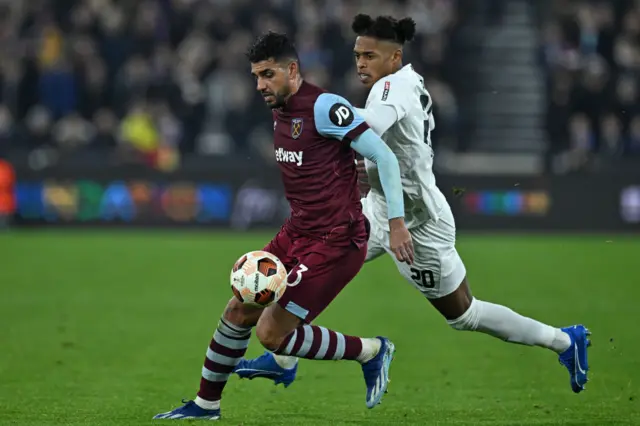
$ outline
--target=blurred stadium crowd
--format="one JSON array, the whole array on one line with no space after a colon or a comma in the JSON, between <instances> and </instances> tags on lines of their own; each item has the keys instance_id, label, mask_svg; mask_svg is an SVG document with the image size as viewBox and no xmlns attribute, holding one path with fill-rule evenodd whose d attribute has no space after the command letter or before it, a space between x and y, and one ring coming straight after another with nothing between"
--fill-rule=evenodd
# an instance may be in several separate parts
<instances>
[{"instance_id":1,"label":"blurred stadium crowd","mask_svg":"<svg viewBox=\"0 0 640 426\"><path fill-rule=\"evenodd\" d=\"M640 157L640 1L634 0L598 1L561 1L551 2L552 18L544 25L541 48L548 86L547 129L555 166L582 169L595 166L600 162L609 162L625 155Z\"/></svg>"},{"instance_id":2,"label":"blurred stadium crowd","mask_svg":"<svg viewBox=\"0 0 640 426\"><path fill-rule=\"evenodd\" d=\"M410 60L424 76L437 107L438 138L459 138L459 63L465 56L456 49L456 33L464 23L464 0L141 0L0 0L0 155L10 152L38 152L100 161L176 165L179 155L261 155L271 160L271 118L260 97L256 94L244 52L254 36L269 29L287 32L295 38L307 80L346 96L358 105L365 97L355 77L351 51L354 39L350 29L351 18L358 12L413 17L418 24L418 39L407 48ZM541 72L546 73L548 86L548 131L552 159L581 167L590 163L593 152L612 157L640 153L639 75L640 71L640 1L626 0L607 2L542 0L531 5L550 5L551 18L543 20L541 31ZM492 25L499 25L506 0L483 0Z\"/></svg>"},{"instance_id":3,"label":"blurred stadium crowd","mask_svg":"<svg viewBox=\"0 0 640 426\"><path fill-rule=\"evenodd\" d=\"M414 16L422 36L412 47L420 61L415 66L429 77L430 88L443 110L455 114L454 96L449 82L440 79L445 58L447 33L455 26L455 4L453 0L424 1L268 0L258 2L250 0L147 0L137 1L95 0L0 0L0 97L0 144L13 150L55 149L63 155L79 154L86 158L113 154L113 160L157 162L159 154L168 159L177 153L220 154L261 152L271 158L271 117L262 100L256 93L244 52L256 34L269 30L284 31L294 36L307 80L357 100L362 98L353 68L351 18L360 11Z\"/></svg>"}]
</instances>

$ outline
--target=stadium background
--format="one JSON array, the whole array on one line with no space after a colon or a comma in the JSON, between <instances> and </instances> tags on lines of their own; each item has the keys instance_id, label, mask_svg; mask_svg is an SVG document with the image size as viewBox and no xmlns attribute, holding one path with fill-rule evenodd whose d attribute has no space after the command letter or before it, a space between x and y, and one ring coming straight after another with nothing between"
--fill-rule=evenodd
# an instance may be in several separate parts
<instances>
[{"instance_id":1,"label":"stadium background","mask_svg":"<svg viewBox=\"0 0 640 426\"><path fill-rule=\"evenodd\" d=\"M0 230L0 311L0 424L139 424L194 392L206 342L229 293L226 288L228 268L241 253L262 247L288 214L271 148L271 117L255 90L243 52L255 35L268 29L285 31L295 38L306 78L359 104L366 98L352 70L350 21L357 12L414 17L419 37L406 48L406 59L424 76L435 103L435 174L456 215L460 248L478 294L558 325L584 320L598 335L593 351L594 379L586 396L570 396L563 372L539 351L501 345L483 337L452 333L398 276L388 259L370 264L320 320L348 333L389 333L396 341L401 353L386 406L367 413L361 410L360 379L347 365L306 363L296 391L273 390L264 383L231 381L224 415L243 424L400 424L640 424L637 396L639 338L635 308L640 276L634 268L640 248L636 233L640 228L640 1L533 0L260 0L0 0ZM245 399L267 397L273 406L266 412Z\"/></svg>"}]
</instances>

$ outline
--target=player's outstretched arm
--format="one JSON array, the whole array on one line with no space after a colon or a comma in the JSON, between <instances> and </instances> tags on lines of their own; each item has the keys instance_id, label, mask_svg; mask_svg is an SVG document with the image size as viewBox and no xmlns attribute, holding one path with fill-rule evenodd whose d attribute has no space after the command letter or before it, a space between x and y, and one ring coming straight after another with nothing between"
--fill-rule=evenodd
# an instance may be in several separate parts
<instances>
[{"instance_id":1,"label":"player's outstretched arm","mask_svg":"<svg viewBox=\"0 0 640 426\"><path fill-rule=\"evenodd\" d=\"M398 259L409 263L413 262L413 248L410 235L404 224L404 203L402 185L399 165L396 157L382 139L372 131L361 116L357 114L348 101L338 95L330 94L322 94L317 100L314 106L314 117L317 130L323 136L343 141L350 141L351 146L354 150L378 165L381 185L387 202L388 216L392 233L392 248L396 253Z\"/></svg>"},{"instance_id":2,"label":"player's outstretched arm","mask_svg":"<svg viewBox=\"0 0 640 426\"><path fill-rule=\"evenodd\" d=\"M351 143L352 148L364 157L377 164L379 172L381 185L387 202L388 218L390 221L395 218L399 218L404 217L404 203L402 185L399 164L395 155L387 145L369 128Z\"/></svg>"},{"instance_id":3,"label":"player's outstretched arm","mask_svg":"<svg viewBox=\"0 0 640 426\"><path fill-rule=\"evenodd\" d=\"M341 140L349 141L354 150L378 165L381 183L387 203L389 220L404 217L404 202L399 164L396 157L386 144L374 133L346 99L334 94L322 94L317 100L314 106L314 116L317 129L320 134L326 137Z\"/></svg>"}]
</instances>

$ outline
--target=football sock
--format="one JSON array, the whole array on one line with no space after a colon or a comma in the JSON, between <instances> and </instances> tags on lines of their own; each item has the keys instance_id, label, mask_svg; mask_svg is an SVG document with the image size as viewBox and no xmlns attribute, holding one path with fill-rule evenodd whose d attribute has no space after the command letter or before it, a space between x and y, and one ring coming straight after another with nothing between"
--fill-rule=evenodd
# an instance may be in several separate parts
<instances>
[{"instance_id":1,"label":"football sock","mask_svg":"<svg viewBox=\"0 0 640 426\"><path fill-rule=\"evenodd\" d=\"M199 407L208 410L213 410L220 409L220 400L210 401L203 399L198 396L197 395L194 401Z\"/></svg>"},{"instance_id":2,"label":"football sock","mask_svg":"<svg viewBox=\"0 0 640 426\"><path fill-rule=\"evenodd\" d=\"M381 347L381 343L380 339L376 338L363 338L362 341L362 350L360 354L356 359L359 363L363 364L369 361L375 357L379 352Z\"/></svg>"},{"instance_id":3,"label":"football sock","mask_svg":"<svg viewBox=\"0 0 640 426\"><path fill-rule=\"evenodd\" d=\"M294 367L297 363L298 362L298 358L290 356L279 355L274 353L273 356L275 361L281 368L286 369L290 369Z\"/></svg>"},{"instance_id":4,"label":"football sock","mask_svg":"<svg viewBox=\"0 0 640 426\"><path fill-rule=\"evenodd\" d=\"M361 338L362 348L361 353L356 358L357 361L361 363L365 363L371 360L378 354L381 346L381 341L376 338ZM274 354L273 355L274 359L279 366L285 369L291 369L299 362L297 357Z\"/></svg>"},{"instance_id":5,"label":"football sock","mask_svg":"<svg viewBox=\"0 0 640 426\"><path fill-rule=\"evenodd\" d=\"M363 341L359 337L349 336L318 326L305 325L299 327L286 337L284 341L275 353L279 355L286 355L309 359L326 360L357 360L361 353L363 348Z\"/></svg>"},{"instance_id":6,"label":"football sock","mask_svg":"<svg viewBox=\"0 0 640 426\"><path fill-rule=\"evenodd\" d=\"M479 331L512 343L548 348L558 353L564 352L571 344L570 336L561 330L523 316L504 306L473 299L469 309L460 317L454 320L447 321L449 325L458 330Z\"/></svg>"},{"instance_id":7,"label":"football sock","mask_svg":"<svg viewBox=\"0 0 640 426\"><path fill-rule=\"evenodd\" d=\"M200 388L195 401L201 408L210 409L214 409L219 408L219 401L223 390L233 369L243 357L249 344L251 329L231 324L222 317L220 321L207 350L201 377ZM206 401L218 404L207 404Z\"/></svg>"}]
</instances>

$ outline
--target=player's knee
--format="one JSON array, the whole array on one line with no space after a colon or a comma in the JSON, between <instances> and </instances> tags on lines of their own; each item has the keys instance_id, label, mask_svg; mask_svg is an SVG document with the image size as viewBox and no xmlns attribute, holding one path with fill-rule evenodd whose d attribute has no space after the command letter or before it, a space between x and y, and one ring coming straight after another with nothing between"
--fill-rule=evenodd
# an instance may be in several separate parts
<instances>
[{"instance_id":1,"label":"player's knee","mask_svg":"<svg viewBox=\"0 0 640 426\"><path fill-rule=\"evenodd\" d=\"M261 309L252 307L244 304L234 297L228 303L224 313L224 318L232 324L243 327L252 327L256 325L262 310Z\"/></svg>"},{"instance_id":2,"label":"player's knee","mask_svg":"<svg viewBox=\"0 0 640 426\"><path fill-rule=\"evenodd\" d=\"M474 331L477 329L480 317L480 304L476 299L472 299L470 304L468 308L462 315L455 319L451 320L447 320L447 322L453 329L461 331Z\"/></svg>"},{"instance_id":3,"label":"player's knee","mask_svg":"<svg viewBox=\"0 0 640 426\"><path fill-rule=\"evenodd\" d=\"M268 323L259 323L256 329L256 336L262 345L268 350L272 351L276 351L281 346L286 336L281 335L280 331L273 327L270 327Z\"/></svg>"}]
</instances>

